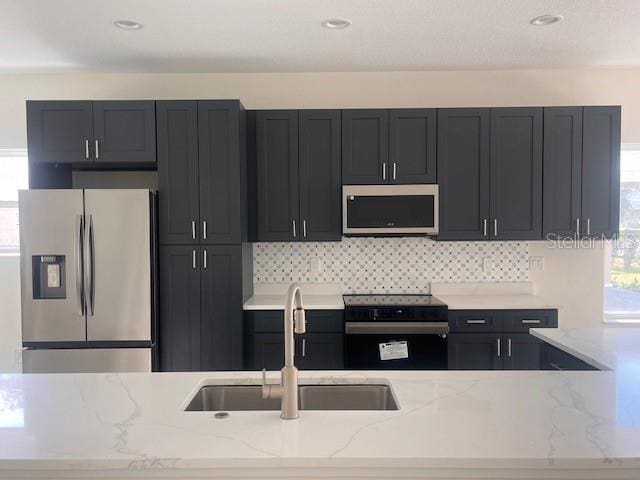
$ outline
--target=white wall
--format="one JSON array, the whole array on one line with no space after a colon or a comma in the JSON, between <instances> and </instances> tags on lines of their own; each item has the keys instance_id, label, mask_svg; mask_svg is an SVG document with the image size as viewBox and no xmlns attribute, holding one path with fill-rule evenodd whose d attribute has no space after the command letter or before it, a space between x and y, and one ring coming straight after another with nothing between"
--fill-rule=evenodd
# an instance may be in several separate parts
<instances>
[{"instance_id":1,"label":"white wall","mask_svg":"<svg viewBox=\"0 0 640 480\"><path fill-rule=\"evenodd\" d=\"M24 102L28 99L119 99L138 98L161 99L239 98L247 108L303 108L453 106L568 105L603 104L619 104L623 106L622 141L640 144L640 69L577 70L463 71L445 72L327 73L262 74L100 74L0 75L0 148L23 148L26 144L26 126ZM546 249L543 244L534 243L530 246L533 255L545 256L545 271L531 274L539 293L554 299L564 306L560 316L561 324L597 324L602 309L603 250L555 251ZM2 314L1 337L15 340L19 315L13 310ZM2 275L0 297L16 303L17 270L13 272L14 277ZM8 355L0 350L0 359Z\"/></svg>"},{"instance_id":2,"label":"white wall","mask_svg":"<svg viewBox=\"0 0 640 480\"><path fill-rule=\"evenodd\" d=\"M15 360L15 352L19 350L21 346L20 323L20 296L19 257L15 256L0 256L0 372L21 372L21 364Z\"/></svg>"}]
</instances>

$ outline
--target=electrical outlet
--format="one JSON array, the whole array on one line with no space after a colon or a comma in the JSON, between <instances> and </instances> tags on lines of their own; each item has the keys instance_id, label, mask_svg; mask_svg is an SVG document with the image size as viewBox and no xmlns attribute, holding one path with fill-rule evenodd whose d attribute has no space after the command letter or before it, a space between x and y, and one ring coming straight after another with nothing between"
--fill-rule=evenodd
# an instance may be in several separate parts
<instances>
[{"instance_id":1,"label":"electrical outlet","mask_svg":"<svg viewBox=\"0 0 640 480\"><path fill-rule=\"evenodd\" d=\"M529 258L529 270L532 271L544 271L544 257L540 256L534 256Z\"/></svg>"},{"instance_id":2,"label":"electrical outlet","mask_svg":"<svg viewBox=\"0 0 640 480\"><path fill-rule=\"evenodd\" d=\"M485 272L491 272L492 265L492 261L490 257L484 257L482 260L482 270Z\"/></svg>"},{"instance_id":3,"label":"electrical outlet","mask_svg":"<svg viewBox=\"0 0 640 480\"><path fill-rule=\"evenodd\" d=\"M310 264L310 269L311 273L316 274L322 273L322 263L320 259L314 257L309 260Z\"/></svg>"}]
</instances>

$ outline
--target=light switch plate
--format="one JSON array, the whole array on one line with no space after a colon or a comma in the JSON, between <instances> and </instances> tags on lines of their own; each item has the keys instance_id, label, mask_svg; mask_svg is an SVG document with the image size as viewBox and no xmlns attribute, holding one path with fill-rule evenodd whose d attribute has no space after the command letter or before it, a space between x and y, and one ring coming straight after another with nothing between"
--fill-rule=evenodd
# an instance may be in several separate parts
<instances>
[{"instance_id":1,"label":"light switch plate","mask_svg":"<svg viewBox=\"0 0 640 480\"><path fill-rule=\"evenodd\" d=\"M311 273L316 274L318 274L322 272L322 263L320 259L316 257L314 257L309 260Z\"/></svg>"},{"instance_id":2,"label":"light switch plate","mask_svg":"<svg viewBox=\"0 0 640 480\"><path fill-rule=\"evenodd\" d=\"M482 268L483 272L491 272L492 264L492 259L489 257L483 257L482 262Z\"/></svg>"},{"instance_id":3,"label":"light switch plate","mask_svg":"<svg viewBox=\"0 0 640 480\"><path fill-rule=\"evenodd\" d=\"M530 271L544 271L544 257L540 256L533 256L529 258L529 267Z\"/></svg>"}]
</instances>

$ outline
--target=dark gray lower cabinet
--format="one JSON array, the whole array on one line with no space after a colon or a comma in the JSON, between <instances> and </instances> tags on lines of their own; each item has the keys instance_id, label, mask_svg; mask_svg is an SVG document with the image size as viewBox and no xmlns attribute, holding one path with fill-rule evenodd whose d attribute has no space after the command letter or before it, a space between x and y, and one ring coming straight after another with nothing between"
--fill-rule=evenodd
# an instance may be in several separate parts
<instances>
[{"instance_id":1,"label":"dark gray lower cabinet","mask_svg":"<svg viewBox=\"0 0 640 480\"><path fill-rule=\"evenodd\" d=\"M562 371L567 370L598 370L598 369L580 359L577 358L547 343L543 343L541 347L541 370L558 370Z\"/></svg>"},{"instance_id":2,"label":"dark gray lower cabinet","mask_svg":"<svg viewBox=\"0 0 640 480\"><path fill-rule=\"evenodd\" d=\"M295 334L295 363L298 368L312 370L328 370L344 368L344 324L342 311L324 310L306 311L307 325L307 333L300 335ZM284 364L284 337L283 330L284 324L283 311L278 310L270 311L245 311L245 368L252 370L280 370Z\"/></svg>"},{"instance_id":3,"label":"dark gray lower cabinet","mask_svg":"<svg viewBox=\"0 0 640 480\"><path fill-rule=\"evenodd\" d=\"M502 338L502 345L504 350L502 357L503 369L512 370L537 370L541 368L541 355L542 341L527 333L516 333L514 334L505 334Z\"/></svg>"},{"instance_id":4,"label":"dark gray lower cabinet","mask_svg":"<svg viewBox=\"0 0 640 480\"><path fill-rule=\"evenodd\" d=\"M502 361L498 353L501 336L498 334L474 333L453 333L448 336L448 359L449 369L460 370L493 370L502 368Z\"/></svg>"},{"instance_id":5,"label":"dark gray lower cabinet","mask_svg":"<svg viewBox=\"0 0 640 480\"><path fill-rule=\"evenodd\" d=\"M160 345L161 371L213 370L238 370L242 368L242 245L228 246L161 246L160 251Z\"/></svg>"}]
</instances>

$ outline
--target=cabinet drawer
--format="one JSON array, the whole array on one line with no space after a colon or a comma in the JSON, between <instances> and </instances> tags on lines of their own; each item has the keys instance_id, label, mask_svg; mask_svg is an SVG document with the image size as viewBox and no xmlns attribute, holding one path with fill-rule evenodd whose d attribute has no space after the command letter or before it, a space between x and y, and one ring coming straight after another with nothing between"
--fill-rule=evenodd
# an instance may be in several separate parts
<instances>
[{"instance_id":1,"label":"cabinet drawer","mask_svg":"<svg viewBox=\"0 0 640 480\"><path fill-rule=\"evenodd\" d=\"M498 311L470 310L449 310L448 314L450 330L452 332L501 332L503 327L502 312Z\"/></svg>"},{"instance_id":2,"label":"cabinet drawer","mask_svg":"<svg viewBox=\"0 0 640 480\"><path fill-rule=\"evenodd\" d=\"M528 332L530 328L553 328L557 327L557 310L507 310L503 312L504 324L504 332Z\"/></svg>"},{"instance_id":3,"label":"cabinet drawer","mask_svg":"<svg viewBox=\"0 0 640 480\"><path fill-rule=\"evenodd\" d=\"M248 332L253 333L279 333L283 332L283 310L266 310L262 311L245 311L245 321Z\"/></svg>"},{"instance_id":4,"label":"cabinet drawer","mask_svg":"<svg viewBox=\"0 0 640 480\"><path fill-rule=\"evenodd\" d=\"M343 310L306 310L306 330L310 333L344 333L344 327ZM284 310L262 310L260 311L245 311L245 320L248 333L282 333L284 330Z\"/></svg>"},{"instance_id":5,"label":"cabinet drawer","mask_svg":"<svg viewBox=\"0 0 640 480\"><path fill-rule=\"evenodd\" d=\"M342 310L306 310L306 331L312 333L316 332L321 333L344 333L344 314Z\"/></svg>"},{"instance_id":6,"label":"cabinet drawer","mask_svg":"<svg viewBox=\"0 0 640 480\"><path fill-rule=\"evenodd\" d=\"M549 344L544 343L542 348L541 369L546 370L558 370L562 371L567 370L599 370L580 359Z\"/></svg>"}]
</instances>

